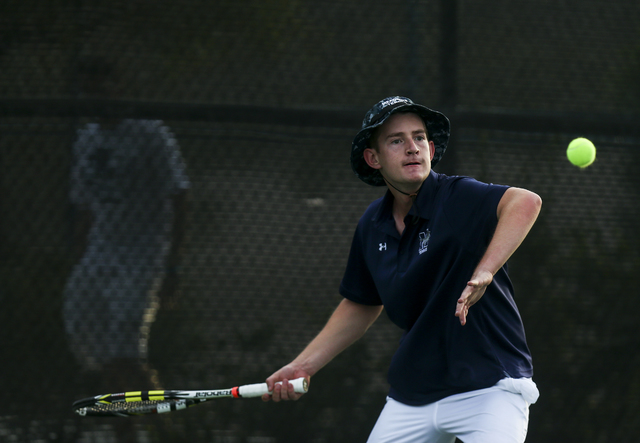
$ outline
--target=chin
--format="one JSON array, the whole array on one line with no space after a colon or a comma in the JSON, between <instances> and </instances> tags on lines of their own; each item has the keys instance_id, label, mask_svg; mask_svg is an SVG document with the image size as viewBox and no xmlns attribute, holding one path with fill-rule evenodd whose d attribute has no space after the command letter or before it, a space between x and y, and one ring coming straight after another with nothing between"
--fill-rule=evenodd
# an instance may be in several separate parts
<instances>
[{"instance_id":1,"label":"chin","mask_svg":"<svg viewBox=\"0 0 640 443\"><path fill-rule=\"evenodd\" d=\"M429 172L425 172L427 173L419 174L413 174L405 180L409 183L420 185L429 175Z\"/></svg>"}]
</instances>

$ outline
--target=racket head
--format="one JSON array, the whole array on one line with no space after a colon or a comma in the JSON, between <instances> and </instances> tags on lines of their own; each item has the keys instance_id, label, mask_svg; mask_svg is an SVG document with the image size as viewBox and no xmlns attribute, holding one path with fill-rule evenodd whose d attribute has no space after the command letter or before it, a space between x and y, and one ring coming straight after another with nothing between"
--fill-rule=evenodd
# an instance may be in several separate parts
<instances>
[{"instance_id":1,"label":"racket head","mask_svg":"<svg viewBox=\"0 0 640 443\"><path fill-rule=\"evenodd\" d=\"M78 415L82 416L105 417L123 417L165 413L185 409L192 406L206 401L206 399L195 399L171 398L171 391L142 391L140 392L132 392L101 395L87 398L75 401L72 406L73 411Z\"/></svg>"}]
</instances>

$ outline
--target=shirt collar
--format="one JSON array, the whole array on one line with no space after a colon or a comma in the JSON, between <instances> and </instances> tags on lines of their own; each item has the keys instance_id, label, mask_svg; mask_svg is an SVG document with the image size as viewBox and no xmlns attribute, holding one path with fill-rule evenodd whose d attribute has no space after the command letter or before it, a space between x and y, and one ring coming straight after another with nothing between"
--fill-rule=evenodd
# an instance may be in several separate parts
<instances>
[{"instance_id":1,"label":"shirt collar","mask_svg":"<svg viewBox=\"0 0 640 443\"><path fill-rule=\"evenodd\" d=\"M422 184L415 201L410 210L408 215L416 216L428 220L433 212L433 204L439 185L439 174L431 170L429 175ZM385 231L384 226L390 223L392 227L393 232L397 233L391 212L394 196L388 188L378 208L372 218L375 225Z\"/></svg>"},{"instance_id":2,"label":"shirt collar","mask_svg":"<svg viewBox=\"0 0 640 443\"><path fill-rule=\"evenodd\" d=\"M437 194L440 182L439 178L439 174L431 170L429 175L422 185L414 203L409 211L409 215L417 215L422 218L426 219L430 219L433 211L434 201Z\"/></svg>"}]
</instances>

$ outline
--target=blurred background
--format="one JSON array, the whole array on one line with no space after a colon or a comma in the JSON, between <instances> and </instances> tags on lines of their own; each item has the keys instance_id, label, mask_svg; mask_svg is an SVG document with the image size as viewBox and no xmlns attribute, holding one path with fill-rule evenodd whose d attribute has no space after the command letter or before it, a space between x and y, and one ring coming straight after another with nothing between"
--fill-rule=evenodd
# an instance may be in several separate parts
<instances>
[{"instance_id":1,"label":"blurred background","mask_svg":"<svg viewBox=\"0 0 640 443\"><path fill-rule=\"evenodd\" d=\"M640 273L640 123L640 2L629 0L508 1L504 0L183 0L49 0L2 0L0 8L0 442L117 442L121 441L158 442L364 442L383 405L387 390L386 369L401 332L383 315L366 336L314 377L310 394L292 404L221 400L169 415L136 419L123 431L122 419L75 418L69 405L76 399L105 392L162 387L173 389L221 388L260 381L293 358L318 331L341 299L337 292L357 220L369 203L385 191L359 182L349 167L350 144L367 109L385 96L404 95L447 114L452 122L452 140L437 172L523 187L540 194L544 202L540 219L509 265L533 358L541 399L532 407L528 442L633 442L640 437L640 362L635 279ZM129 323L143 326L143 334L126 357L146 362L138 374L101 361L118 352ZM588 136L598 148L597 161L584 171L570 164L564 154L570 139ZM131 314L118 328L104 322L101 298Z\"/></svg>"}]
</instances>

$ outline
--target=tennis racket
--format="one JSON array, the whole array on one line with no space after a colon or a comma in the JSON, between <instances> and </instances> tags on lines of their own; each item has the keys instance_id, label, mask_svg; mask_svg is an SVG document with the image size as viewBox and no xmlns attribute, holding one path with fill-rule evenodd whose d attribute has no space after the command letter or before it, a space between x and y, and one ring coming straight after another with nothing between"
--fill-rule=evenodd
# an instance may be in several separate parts
<instances>
[{"instance_id":1,"label":"tennis racket","mask_svg":"<svg viewBox=\"0 0 640 443\"><path fill-rule=\"evenodd\" d=\"M169 390L137 391L100 395L75 401L72 406L75 413L81 416L133 416L166 413L184 409L213 399L224 398L245 398L260 397L265 394L271 394L266 383L260 383L239 386L227 389L215 390L201 390L187 391ZM299 378L289 382L293 385L295 393L304 393L308 391L308 381L304 378Z\"/></svg>"}]
</instances>

